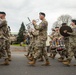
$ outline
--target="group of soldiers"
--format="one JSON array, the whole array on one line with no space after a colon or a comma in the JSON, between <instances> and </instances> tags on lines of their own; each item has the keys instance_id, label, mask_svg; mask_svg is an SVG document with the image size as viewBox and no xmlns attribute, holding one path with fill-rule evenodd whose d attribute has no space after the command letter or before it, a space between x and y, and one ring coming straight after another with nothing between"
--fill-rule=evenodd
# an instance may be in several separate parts
<instances>
[{"instance_id":1,"label":"group of soldiers","mask_svg":"<svg viewBox=\"0 0 76 75\"><path fill-rule=\"evenodd\" d=\"M58 61L63 63L65 65L70 66L71 61L73 57L74 56L76 60L76 20L72 20L70 26L71 24L72 30L72 32L67 32L69 31L65 29L63 32L64 32L64 33L69 35L70 36L66 37L60 34L60 28L56 26L55 29L52 29L52 33L49 37L51 38L51 41L49 41L50 45L50 57L54 59L57 53L58 54L61 56L58 58ZM35 20L32 21L32 23L34 27L34 29L33 29L29 32L31 40L30 38L30 44L28 46L28 50L27 55L24 55L30 60L29 64L31 65L35 65L37 59L40 61L44 61L45 59L45 64L42 65L47 66L51 65L50 64L48 56L48 54L45 49L46 46L47 34L48 23L45 18L45 13L41 12L39 13L39 17L42 22L38 25L37 25ZM61 23L63 24L61 25L66 27L67 25L67 23Z\"/></svg>"},{"instance_id":2,"label":"group of soldiers","mask_svg":"<svg viewBox=\"0 0 76 75\"><path fill-rule=\"evenodd\" d=\"M1 11L0 14L0 59L3 58L4 60L4 62L0 64L3 65L9 65L11 60L11 56L10 45L10 28L7 24L6 17L6 13Z\"/></svg>"},{"instance_id":3,"label":"group of soldiers","mask_svg":"<svg viewBox=\"0 0 76 75\"><path fill-rule=\"evenodd\" d=\"M61 56L58 58L58 61L63 63L65 65L70 66L71 61L73 57L74 56L76 60L76 20L72 20L71 24L70 24L72 28L72 32L68 32L68 31L66 28L63 32L68 35L70 36L65 37L67 36L62 36L60 33L60 28L58 27L54 27L56 28L52 30L52 35L51 33L50 37L52 40L50 43L51 50L50 57L54 59L57 53ZM67 23L63 23L62 26L66 27L67 25L68 27ZM75 66L75 65L74 64L74 66Z\"/></svg>"},{"instance_id":4,"label":"group of soldiers","mask_svg":"<svg viewBox=\"0 0 76 75\"><path fill-rule=\"evenodd\" d=\"M52 33L49 37L51 38L51 41L49 41L50 45L50 57L54 59L57 54L61 55L60 56L58 59L58 61L63 63L65 65L70 66L70 64L72 60L73 56L76 60L76 20L73 19L71 22L71 25L70 23L72 30L72 32L68 32L68 30L66 29L63 31L65 35L66 34L70 35L66 37L66 36L61 35L60 30L60 28L56 26L55 29L52 29ZM34 21L33 19L32 23L34 27L34 29L31 29L29 32L30 40L30 44L28 46L27 54L25 56L29 59L27 60L31 60L27 63L29 64L32 65L35 65L37 60L41 61L45 61L45 63L41 65L45 66L49 66L50 64L48 54L45 48L46 47L47 33L48 23L45 18L46 14L45 16L45 13L41 12L39 13L39 17L41 21L41 22L38 26L35 19ZM1 64L3 65L7 65L11 64L9 63L11 60L10 42L10 29L8 25L7 24L6 18L4 17L6 17L6 13L4 12L0 12L0 58L4 58L4 63ZM62 27L63 25L64 27L68 26L67 23L62 23Z\"/></svg>"}]
</instances>

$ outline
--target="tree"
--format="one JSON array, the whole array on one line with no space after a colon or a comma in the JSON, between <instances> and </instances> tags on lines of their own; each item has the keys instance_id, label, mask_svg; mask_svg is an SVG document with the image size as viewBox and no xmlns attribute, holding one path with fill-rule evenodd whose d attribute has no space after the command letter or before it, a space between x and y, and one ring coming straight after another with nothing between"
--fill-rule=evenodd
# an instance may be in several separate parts
<instances>
[{"instance_id":1,"label":"tree","mask_svg":"<svg viewBox=\"0 0 76 75\"><path fill-rule=\"evenodd\" d=\"M60 25L63 23L67 23L67 25L70 25L72 18L70 15L61 15L58 19L59 26Z\"/></svg>"},{"instance_id":2,"label":"tree","mask_svg":"<svg viewBox=\"0 0 76 75\"><path fill-rule=\"evenodd\" d=\"M17 43L23 42L25 39L24 38L24 34L22 33L26 32L25 26L23 22L22 21L21 27L20 27L17 39Z\"/></svg>"}]
</instances>

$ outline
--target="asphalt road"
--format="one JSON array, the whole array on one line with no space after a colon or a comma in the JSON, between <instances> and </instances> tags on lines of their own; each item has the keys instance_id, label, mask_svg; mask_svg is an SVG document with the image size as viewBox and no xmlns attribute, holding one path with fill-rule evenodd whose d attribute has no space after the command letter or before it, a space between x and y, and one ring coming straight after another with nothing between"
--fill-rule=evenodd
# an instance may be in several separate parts
<instances>
[{"instance_id":1,"label":"asphalt road","mask_svg":"<svg viewBox=\"0 0 76 75\"><path fill-rule=\"evenodd\" d=\"M37 60L36 66L31 66L28 64L28 60L27 59L24 55L25 52L12 52L12 61L9 66L1 66L0 64L0 75L76 75L76 67L72 65L72 66L69 67L65 66L61 63L56 60L58 59L54 59L54 60L50 58L49 57L51 65L52 66L41 66L42 63L45 63L43 62L38 62ZM4 62L3 61L3 59L0 59L0 63ZM76 63L74 59L72 62L72 64Z\"/></svg>"}]
</instances>

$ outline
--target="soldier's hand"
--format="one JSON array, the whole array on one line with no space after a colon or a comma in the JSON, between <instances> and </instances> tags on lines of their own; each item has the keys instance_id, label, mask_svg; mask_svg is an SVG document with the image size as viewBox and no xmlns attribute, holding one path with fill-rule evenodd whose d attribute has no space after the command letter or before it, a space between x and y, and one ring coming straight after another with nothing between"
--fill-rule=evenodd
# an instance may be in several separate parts
<instances>
[{"instance_id":1,"label":"soldier's hand","mask_svg":"<svg viewBox=\"0 0 76 75\"><path fill-rule=\"evenodd\" d=\"M36 25L36 21L34 19L32 22L33 25Z\"/></svg>"},{"instance_id":2,"label":"soldier's hand","mask_svg":"<svg viewBox=\"0 0 76 75\"><path fill-rule=\"evenodd\" d=\"M64 33L67 33L67 30L64 30Z\"/></svg>"}]
</instances>

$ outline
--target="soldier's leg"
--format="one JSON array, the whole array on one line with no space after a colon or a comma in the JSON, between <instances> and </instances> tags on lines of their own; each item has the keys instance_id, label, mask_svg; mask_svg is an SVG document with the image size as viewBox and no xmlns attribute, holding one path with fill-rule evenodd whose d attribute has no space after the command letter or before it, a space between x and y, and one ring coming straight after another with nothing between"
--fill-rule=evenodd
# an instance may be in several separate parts
<instances>
[{"instance_id":1,"label":"soldier's leg","mask_svg":"<svg viewBox=\"0 0 76 75\"><path fill-rule=\"evenodd\" d=\"M56 50L57 49L53 50L52 49L52 54L51 58L54 59L57 53Z\"/></svg>"},{"instance_id":2,"label":"soldier's leg","mask_svg":"<svg viewBox=\"0 0 76 75\"><path fill-rule=\"evenodd\" d=\"M42 55L42 44L38 41L35 46L34 48L35 52L33 55L34 57L32 62L29 62L29 64L34 65L35 64L37 59Z\"/></svg>"},{"instance_id":3,"label":"soldier's leg","mask_svg":"<svg viewBox=\"0 0 76 75\"><path fill-rule=\"evenodd\" d=\"M6 42L6 50L8 57L9 61L11 61L11 54L10 47L10 43L8 39Z\"/></svg>"},{"instance_id":4,"label":"soldier's leg","mask_svg":"<svg viewBox=\"0 0 76 75\"><path fill-rule=\"evenodd\" d=\"M4 59L4 63L1 64L3 65L9 65L8 57L7 53L5 49L6 46L5 43L6 45L5 40L1 39L3 40L0 40L0 43L2 52L2 56Z\"/></svg>"},{"instance_id":5,"label":"soldier's leg","mask_svg":"<svg viewBox=\"0 0 76 75\"><path fill-rule=\"evenodd\" d=\"M70 65L72 59L74 55L74 50L73 52L74 49L72 44L70 44L68 52L68 57L63 63L63 64L68 65Z\"/></svg>"},{"instance_id":6,"label":"soldier's leg","mask_svg":"<svg viewBox=\"0 0 76 75\"><path fill-rule=\"evenodd\" d=\"M42 48L41 46L42 50L41 48L42 54L44 57L46 61L46 63L44 64L42 64L46 66L50 64L49 61L47 51L45 49L46 43L45 42L41 42Z\"/></svg>"},{"instance_id":7,"label":"soldier's leg","mask_svg":"<svg viewBox=\"0 0 76 75\"><path fill-rule=\"evenodd\" d=\"M31 44L27 46L27 54L24 55L27 57L30 55L30 50L31 52L32 45Z\"/></svg>"},{"instance_id":8,"label":"soldier's leg","mask_svg":"<svg viewBox=\"0 0 76 75\"><path fill-rule=\"evenodd\" d=\"M74 50L74 57L76 61L76 47ZM76 64L73 65L76 66Z\"/></svg>"},{"instance_id":9,"label":"soldier's leg","mask_svg":"<svg viewBox=\"0 0 76 75\"><path fill-rule=\"evenodd\" d=\"M44 47L42 54L43 52L44 59L45 57L46 63L42 65L44 66L46 66L50 65L50 64L47 52L46 51Z\"/></svg>"},{"instance_id":10,"label":"soldier's leg","mask_svg":"<svg viewBox=\"0 0 76 75\"><path fill-rule=\"evenodd\" d=\"M59 62L63 62L65 58L66 54L66 50L61 51L61 52L60 56L61 55L60 59L58 59Z\"/></svg>"}]
</instances>

